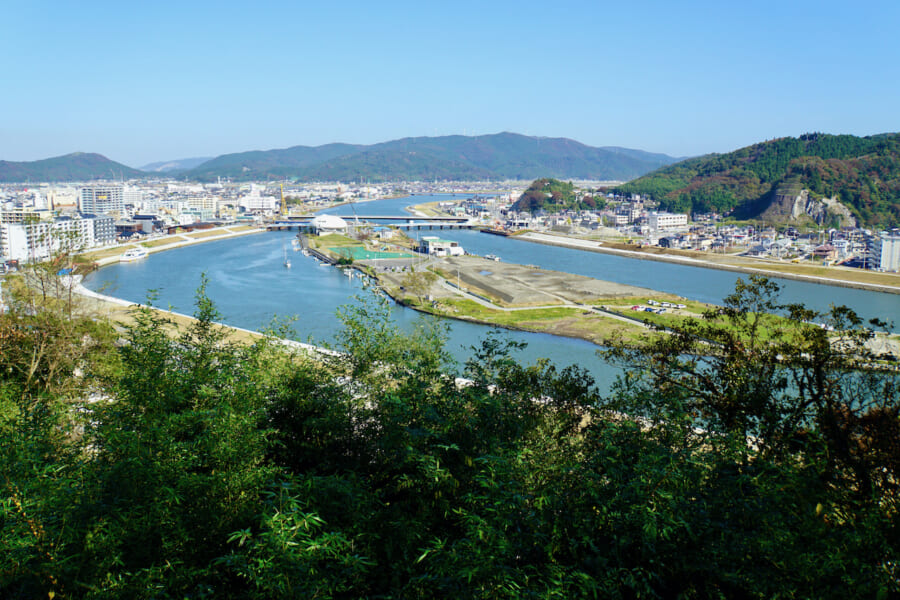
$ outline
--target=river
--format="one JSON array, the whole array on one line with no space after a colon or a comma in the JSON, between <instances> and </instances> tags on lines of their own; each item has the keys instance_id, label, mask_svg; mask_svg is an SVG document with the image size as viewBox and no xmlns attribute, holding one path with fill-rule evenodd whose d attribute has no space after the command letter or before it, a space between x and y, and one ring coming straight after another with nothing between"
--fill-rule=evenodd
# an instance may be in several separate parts
<instances>
[{"instance_id":1,"label":"river","mask_svg":"<svg viewBox=\"0 0 900 600\"><path fill-rule=\"evenodd\" d=\"M268 326L275 315L286 318L293 316L298 339L315 343L332 342L341 324L336 314L339 307L355 301L353 297L369 295L357 279L349 279L337 269L319 266L316 261L293 252L291 270L282 265L283 253L296 233L283 231L215 241L154 254L142 261L109 265L88 276L84 283L88 288L135 302L145 302L149 290L157 290L156 306L190 314L201 276L205 273L209 281L207 291L217 306L225 324L256 330ZM465 230L443 231L431 233L457 240L472 254L497 254L505 260L661 290L705 302L718 303L733 289L737 273L635 259L538 244ZM558 365L578 364L589 371L605 391L618 371L596 356L597 346L581 340L524 332L507 332L510 339L528 344L526 349L517 355L520 361L530 364L545 356ZM849 305L865 317L876 316L897 321L900 304L896 295L782 280L784 300L803 303L820 310L832 303ZM461 364L488 331L486 326L443 319L448 327L448 350ZM326 212L330 214L403 214L403 207L446 197L419 196L344 206ZM399 327L410 330L417 318L432 318L394 304L392 314Z\"/></svg>"}]
</instances>

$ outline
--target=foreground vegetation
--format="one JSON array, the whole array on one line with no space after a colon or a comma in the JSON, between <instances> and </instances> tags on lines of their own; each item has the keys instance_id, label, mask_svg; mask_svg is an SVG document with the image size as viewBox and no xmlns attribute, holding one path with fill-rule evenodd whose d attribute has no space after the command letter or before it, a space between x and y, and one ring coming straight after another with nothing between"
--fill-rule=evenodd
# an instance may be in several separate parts
<instances>
[{"instance_id":1,"label":"foreground vegetation","mask_svg":"<svg viewBox=\"0 0 900 600\"><path fill-rule=\"evenodd\" d=\"M761 315L776 310L777 285L757 277L737 288L715 320L692 319L641 349L612 348L607 355L626 369L609 397L598 394L589 375L577 367L516 363L516 344L490 334L463 365L451 365L443 349L444 331L423 326L409 335L394 328L385 305L360 303L342 311L341 354L306 358L266 339L252 345L231 343L201 285L194 323L176 330L152 309L138 310L123 334L62 304L21 301L0 318L0 592L3 598L364 597L542 598L887 597L900 592L898 489L900 467L897 375L849 368L864 359L862 322L850 311L838 308L829 317L841 339L831 342L802 307L789 308L794 337L761 339L757 334ZM462 385L449 375L458 369L469 382Z\"/></svg>"}]
</instances>

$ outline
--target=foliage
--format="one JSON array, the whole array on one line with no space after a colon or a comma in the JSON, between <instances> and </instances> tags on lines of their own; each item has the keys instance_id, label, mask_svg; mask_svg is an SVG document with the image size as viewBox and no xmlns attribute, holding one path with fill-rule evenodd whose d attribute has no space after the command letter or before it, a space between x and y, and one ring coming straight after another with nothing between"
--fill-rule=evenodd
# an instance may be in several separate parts
<instances>
[{"instance_id":1,"label":"foliage","mask_svg":"<svg viewBox=\"0 0 900 600\"><path fill-rule=\"evenodd\" d=\"M431 289L433 284L437 281L438 277L435 273L427 270L412 270L403 278L403 286L417 297L421 303Z\"/></svg>"},{"instance_id":2,"label":"foliage","mask_svg":"<svg viewBox=\"0 0 900 600\"><path fill-rule=\"evenodd\" d=\"M721 313L686 323L645 350L613 348L610 356L630 365L611 398L600 398L589 375L577 367L558 368L545 361L523 367L514 356L520 345L494 331L473 349L457 380L445 352L446 332L432 321L407 334L391 323L387 303L361 302L344 308L339 352L311 357L290 354L267 340L251 346L234 345L214 323L218 315L200 286L195 323L180 332L153 310L138 309L113 362L100 370L87 353L79 363L103 398L87 405L73 387L55 385L75 372L70 366L28 388L32 404L17 402L29 353L3 353L0 474L0 586L4 597L331 597L486 597L886 597L898 591L898 435L896 374L853 369L866 359L861 322L844 308L833 311L834 341L819 327L801 325L815 316L801 307L787 307L793 335L765 339L756 334L764 314L779 310L776 285L761 278L741 282ZM22 346L30 327L4 327L3 350ZM16 312L1 322L14 324L33 316ZM71 335L67 347L76 353L80 341Z\"/></svg>"},{"instance_id":3,"label":"foliage","mask_svg":"<svg viewBox=\"0 0 900 600\"><path fill-rule=\"evenodd\" d=\"M517 211L534 213L539 211L558 212L565 210L581 210L596 209L598 205L597 200L589 196L579 198L572 183L545 178L534 181L513 205L512 209Z\"/></svg>"},{"instance_id":4,"label":"foliage","mask_svg":"<svg viewBox=\"0 0 900 600\"><path fill-rule=\"evenodd\" d=\"M620 193L638 193L651 196L659 202L661 209L678 212L735 212L739 217L757 216L770 203L772 190L784 183L809 190L817 197L836 197L853 210L864 226L895 227L900 220L900 133L862 137L813 133L796 138L786 137L757 144L726 154L714 154L687 160L661 169L618 188Z\"/></svg>"}]
</instances>

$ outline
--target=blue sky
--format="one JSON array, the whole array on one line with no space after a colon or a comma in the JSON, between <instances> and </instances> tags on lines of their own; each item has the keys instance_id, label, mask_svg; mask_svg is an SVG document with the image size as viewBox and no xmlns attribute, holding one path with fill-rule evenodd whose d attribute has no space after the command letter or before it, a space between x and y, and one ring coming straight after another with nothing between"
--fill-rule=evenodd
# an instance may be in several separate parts
<instances>
[{"instance_id":1,"label":"blue sky","mask_svg":"<svg viewBox=\"0 0 900 600\"><path fill-rule=\"evenodd\" d=\"M97 152L134 167L159 160L334 142L373 143L410 136L512 132L551 137L568 137L593 146L615 145L680 156L729 151L761 140L813 131L862 135L900 130L900 3L895 1L845 2L817 1L697 2L457 1L451 2L242 2L194 0L143 2L0 0L4 21L0 35L0 160L35 160L77 151Z\"/></svg>"}]
</instances>

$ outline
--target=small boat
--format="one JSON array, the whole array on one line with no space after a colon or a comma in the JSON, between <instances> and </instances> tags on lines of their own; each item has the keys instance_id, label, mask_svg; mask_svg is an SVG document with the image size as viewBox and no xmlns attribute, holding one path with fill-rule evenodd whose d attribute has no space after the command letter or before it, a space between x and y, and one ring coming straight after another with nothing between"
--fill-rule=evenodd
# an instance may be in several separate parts
<instances>
[{"instance_id":1,"label":"small boat","mask_svg":"<svg viewBox=\"0 0 900 600\"><path fill-rule=\"evenodd\" d=\"M485 256L485 259L495 261L500 261L500 258L497 256L493 254L489 254Z\"/></svg>"},{"instance_id":2,"label":"small boat","mask_svg":"<svg viewBox=\"0 0 900 600\"><path fill-rule=\"evenodd\" d=\"M121 255L119 262L130 262L142 259L147 257L149 253L146 249L142 248L131 248Z\"/></svg>"},{"instance_id":3,"label":"small boat","mask_svg":"<svg viewBox=\"0 0 900 600\"><path fill-rule=\"evenodd\" d=\"M287 256L286 249L287 248L283 247L284 255L284 266L287 268L291 268L291 263Z\"/></svg>"}]
</instances>

